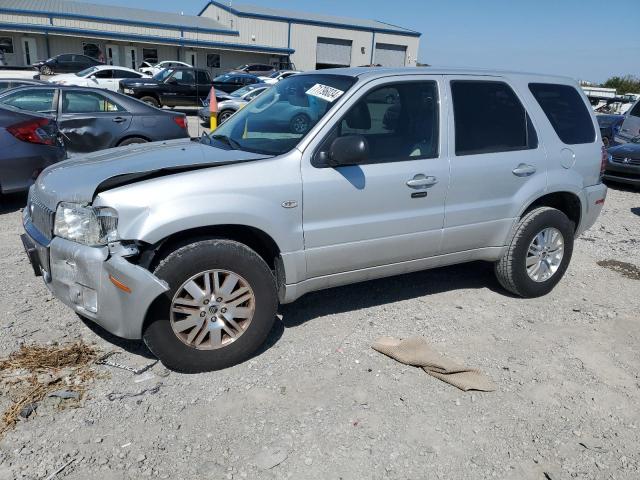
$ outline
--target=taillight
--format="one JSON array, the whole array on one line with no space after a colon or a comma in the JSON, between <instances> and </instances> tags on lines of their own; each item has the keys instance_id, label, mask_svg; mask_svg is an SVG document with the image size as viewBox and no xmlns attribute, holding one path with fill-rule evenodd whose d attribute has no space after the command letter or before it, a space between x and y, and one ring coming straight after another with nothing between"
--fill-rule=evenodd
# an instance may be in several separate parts
<instances>
[{"instance_id":1,"label":"taillight","mask_svg":"<svg viewBox=\"0 0 640 480\"><path fill-rule=\"evenodd\" d=\"M50 132L52 123L49 119L44 118L40 118L19 123L9 127L6 130L19 140L30 143L49 145L55 145L56 141L55 133Z\"/></svg>"},{"instance_id":2,"label":"taillight","mask_svg":"<svg viewBox=\"0 0 640 480\"><path fill-rule=\"evenodd\" d=\"M605 173L606 167L608 160L608 153L604 145L601 148L601 159L600 178L601 182L603 178Z\"/></svg>"},{"instance_id":3,"label":"taillight","mask_svg":"<svg viewBox=\"0 0 640 480\"><path fill-rule=\"evenodd\" d=\"M182 116L174 116L173 118L175 123L180 127L184 129L188 128L187 127L186 117Z\"/></svg>"}]
</instances>

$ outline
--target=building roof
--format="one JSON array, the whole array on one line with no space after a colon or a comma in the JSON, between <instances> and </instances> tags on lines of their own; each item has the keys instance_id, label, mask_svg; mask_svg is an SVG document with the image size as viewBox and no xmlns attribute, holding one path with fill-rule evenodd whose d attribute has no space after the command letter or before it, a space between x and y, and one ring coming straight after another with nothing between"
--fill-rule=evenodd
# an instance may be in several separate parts
<instances>
[{"instance_id":1,"label":"building roof","mask_svg":"<svg viewBox=\"0 0 640 480\"><path fill-rule=\"evenodd\" d=\"M421 36L421 33L408 29L380 21L365 19L360 19L280 9L233 2L230 6L218 0L210 0L208 5L200 12L200 16L209 5L214 5L238 16L296 22L316 25L372 31L414 36Z\"/></svg>"},{"instance_id":2,"label":"building roof","mask_svg":"<svg viewBox=\"0 0 640 480\"><path fill-rule=\"evenodd\" d=\"M104 5L66 0L1 0L0 5L0 12L8 12L30 14L43 14L58 17L65 17L83 20L97 20L146 26L179 28L183 30L193 30L232 34L239 34L210 18L192 15L186 15L133 8L108 5Z\"/></svg>"}]
</instances>

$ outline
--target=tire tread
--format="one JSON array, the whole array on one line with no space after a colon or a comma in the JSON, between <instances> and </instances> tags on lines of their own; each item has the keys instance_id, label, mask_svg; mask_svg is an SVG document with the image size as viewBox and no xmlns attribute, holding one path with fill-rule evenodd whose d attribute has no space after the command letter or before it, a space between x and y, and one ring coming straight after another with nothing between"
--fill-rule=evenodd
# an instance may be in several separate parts
<instances>
[{"instance_id":1,"label":"tire tread","mask_svg":"<svg viewBox=\"0 0 640 480\"><path fill-rule=\"evenodd\" d=\"M525 296L519 289L513 276L514 270L514 258L515 250L518 245L520 240L526 232L528 225L534 221L539 215L547 211L558 211L550 207L539 207L532 210L522 217L516 226L516 230L511 242L507 251L499 261L495 263L495 273L500 285L508 291L519 296Z\"/></svg>"}]
</instances>

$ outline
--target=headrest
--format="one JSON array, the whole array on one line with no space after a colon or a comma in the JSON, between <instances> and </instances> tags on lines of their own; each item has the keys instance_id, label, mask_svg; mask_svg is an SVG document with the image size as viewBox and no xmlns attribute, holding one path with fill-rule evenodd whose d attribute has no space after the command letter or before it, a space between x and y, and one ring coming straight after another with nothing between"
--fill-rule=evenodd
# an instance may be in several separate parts
<instances>
[{"instance_id":1,"label":"headrest","mask_svg":"<svg viewBox=\"0 0 640 480\"><path fill-rule=\"evenodd\" d=\"M348 127L352 129L363 130L367 130L371 129L371 117L370 112L366 103L364 102L358 102L350 111L347 115L345 119Z\"/></svg>"}]
</instances>

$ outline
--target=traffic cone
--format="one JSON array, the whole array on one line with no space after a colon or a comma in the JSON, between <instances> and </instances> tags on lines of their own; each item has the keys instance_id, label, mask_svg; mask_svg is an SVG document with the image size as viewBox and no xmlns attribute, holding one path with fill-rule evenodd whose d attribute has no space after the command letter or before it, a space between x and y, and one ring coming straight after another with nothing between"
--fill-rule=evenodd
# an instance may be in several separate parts
<instances>
[{"instance_id":1,"label":"traffic cone","mask_svg":"<svg viewBox=\"0 0 640 480\"><path fill-rule=\"evenodd\" d=\"M212 86L210 93L209 107L210 115L210 128L212 132L217 129L217 122L218 106L216 97L215 92L215 88Z\"/></svg>"}]
</instances>

